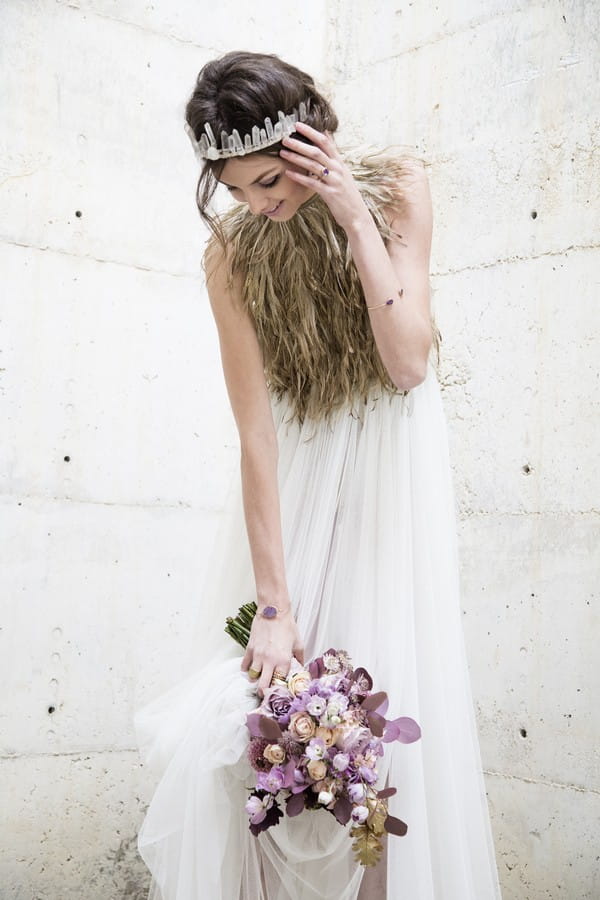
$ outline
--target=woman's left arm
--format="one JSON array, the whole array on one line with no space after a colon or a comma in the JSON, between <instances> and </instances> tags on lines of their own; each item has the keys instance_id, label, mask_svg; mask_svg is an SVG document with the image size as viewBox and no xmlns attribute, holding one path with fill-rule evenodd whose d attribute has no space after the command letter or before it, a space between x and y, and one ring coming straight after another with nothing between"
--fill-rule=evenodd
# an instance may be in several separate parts
<instances>
[{"instance_id":1,"label":"woman's left arm","mask_svg":"<svg viewBox=\"0 0 600 900\"><path fill-rule=\"evenodd\" d=\"M386 246L349 170L341 158L332 139L303 123L297 123L297 129L312 141L312 146L290 138L283 139L286 150L281 151L282 158L313 173L308 176L292 170L285 170L288 177L310 187L321 195L339 224L344 228L363 289L376 344L383 363L396 387L402 390L413 388L425 378L432 337L430 306L429 268L432 232L432 204L426 173L420 161L406 163L406 178L402 184L405 201L401 209L387 210L388 223L401 239ZM328 174L323 177L322 170L327 168Z\"/></svg>"}]
</instances>

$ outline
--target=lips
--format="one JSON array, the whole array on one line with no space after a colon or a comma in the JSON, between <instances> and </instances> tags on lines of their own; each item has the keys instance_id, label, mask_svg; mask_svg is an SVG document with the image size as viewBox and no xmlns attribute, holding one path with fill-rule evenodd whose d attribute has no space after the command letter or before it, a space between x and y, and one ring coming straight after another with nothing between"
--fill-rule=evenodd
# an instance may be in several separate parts
<instances>
[{"instance_id":1,"label":"lips","mask_svg":"<svg viewBox=\"0 0 600 900\"><path fill-rule=\"evenodd\" d=\"M270 216L276 214L279 210L283 202L284 201L280 201L273 209L265 211L264 215Z\"/></svg>"}]
</instances>

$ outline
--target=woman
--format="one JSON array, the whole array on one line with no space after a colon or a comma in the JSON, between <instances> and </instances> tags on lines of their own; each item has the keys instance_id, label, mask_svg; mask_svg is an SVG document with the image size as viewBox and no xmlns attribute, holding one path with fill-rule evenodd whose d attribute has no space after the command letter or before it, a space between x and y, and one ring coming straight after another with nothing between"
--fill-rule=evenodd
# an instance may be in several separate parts
<instances>
[{"instance_id":1,"label":"woman","mask_svg":"<svg viewBox=\"0 0 600 900\"><path fill-rule=\"evenodd\" d=\"M225 379L240 438L242 511L236 515L204 592L203 622L211 624L196 648L197 667L187 681L137 715L139 739L148 760L161 768L162 776L140 834L139 848L153 875L153 894L163 900L348 900L387 896L388 900L489 900L499 893L460 623L453 499L443 414L431 351L437 337L430 313L429 264L433 216L425 168L417 158L373 155L353 160L339 151L333 138L338 119L309 76L272 55L233 52L204 66L186 108L186 128L202 165L197 197L200 213L213 231L205 257L208 292L219 335ZM325 813L305 813L253 837L244 810L248 779L245 716L276 675L287 675L292 657L310 659L333 645L372 673L376 687L388 691L394 714L414 716L422 727L422 740L410 746L390 745L379 775L399 789L389 809L408 823L408 835L390 838L386 859L367 873L354 862L347 832ZM259 606L242 663L231 640L222 633L224 617L252 598ZM221 217L209 212L210 199L220 182L238 203Z\"/></svg>"}]
</instances>

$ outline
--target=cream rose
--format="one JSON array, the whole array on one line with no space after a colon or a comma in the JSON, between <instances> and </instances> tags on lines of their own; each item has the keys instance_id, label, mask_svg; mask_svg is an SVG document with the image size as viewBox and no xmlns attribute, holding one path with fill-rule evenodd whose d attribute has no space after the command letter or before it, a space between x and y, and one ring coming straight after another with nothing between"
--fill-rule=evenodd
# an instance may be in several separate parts
<instances>
[{"instance_id":1,"label":"cream rose","mask_svg":"<svg viewBox=\"0 0 600 900\"><path fill-rule=\"evenodd\" d=\"M263 752L264 758L273 765L280 765L285 759L286 755L284 749L278 744L269 744Z\"/></svg>"},{"instance_id":2,"label":"cream rose","mask_svg":"<svg viewBox=\"0 0 600 900\"><path fill-rule=\"evenodd\" d=\"M316 726L311 716L307 713L302 711L292 714L288 729L295 739L303 743L308 742L315 734Z\"/></svg>"},{"instance_id":3,"label":"cream rose","mask_svg":"<svg viewBox=\"0 0 600 900\"><path fill-rule=\"evenodd\" d=\"M306 691L309 687L312 680L309 672L305 670L301 670L289 676L287 684L288 685L288 689L294 696L298 696Z\"/></svg>"},{"instance_id":4,"label":"cream rose","mask_svg":"<svg viewBox=\"0 0 600 900\"><path fill-rule=\"evenodd\" d=\"M322 760L317 759L315 760L310 760L307 766L308 773L315 781L319 781L323 779L327 773L327 764Z\"/></svg>"},{"instance_id":5,"label":"cream rose","mask_svg":"<svg viewBox=\"0 0 600 900\"><path fill-rule=\"evenodd\" d=\"M319 726L316 730L316 737L322 739L326 747L330 747L334 741L334 731L331 729L324 726Z\"/></svg>"}]
</instances>

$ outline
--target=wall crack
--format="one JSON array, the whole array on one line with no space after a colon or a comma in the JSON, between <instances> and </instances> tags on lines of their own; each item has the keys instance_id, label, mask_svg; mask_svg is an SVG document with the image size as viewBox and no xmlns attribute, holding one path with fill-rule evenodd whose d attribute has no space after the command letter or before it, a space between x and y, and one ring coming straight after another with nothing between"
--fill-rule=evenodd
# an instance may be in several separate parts
<instances>
[{"instance_id":1,"label":"wall crack","mask_svg":"<svg viewBox=\"0 0 600 900\"><path fill-rule=\"evenodd\" d=\"M484 775L522 782L529 784L533 784L542 785L547 787L593 794L600 795L600 789L592 788L572 783L567 783L510 774L493 770L484 770Z\"/></svg>"}]
</instances>

